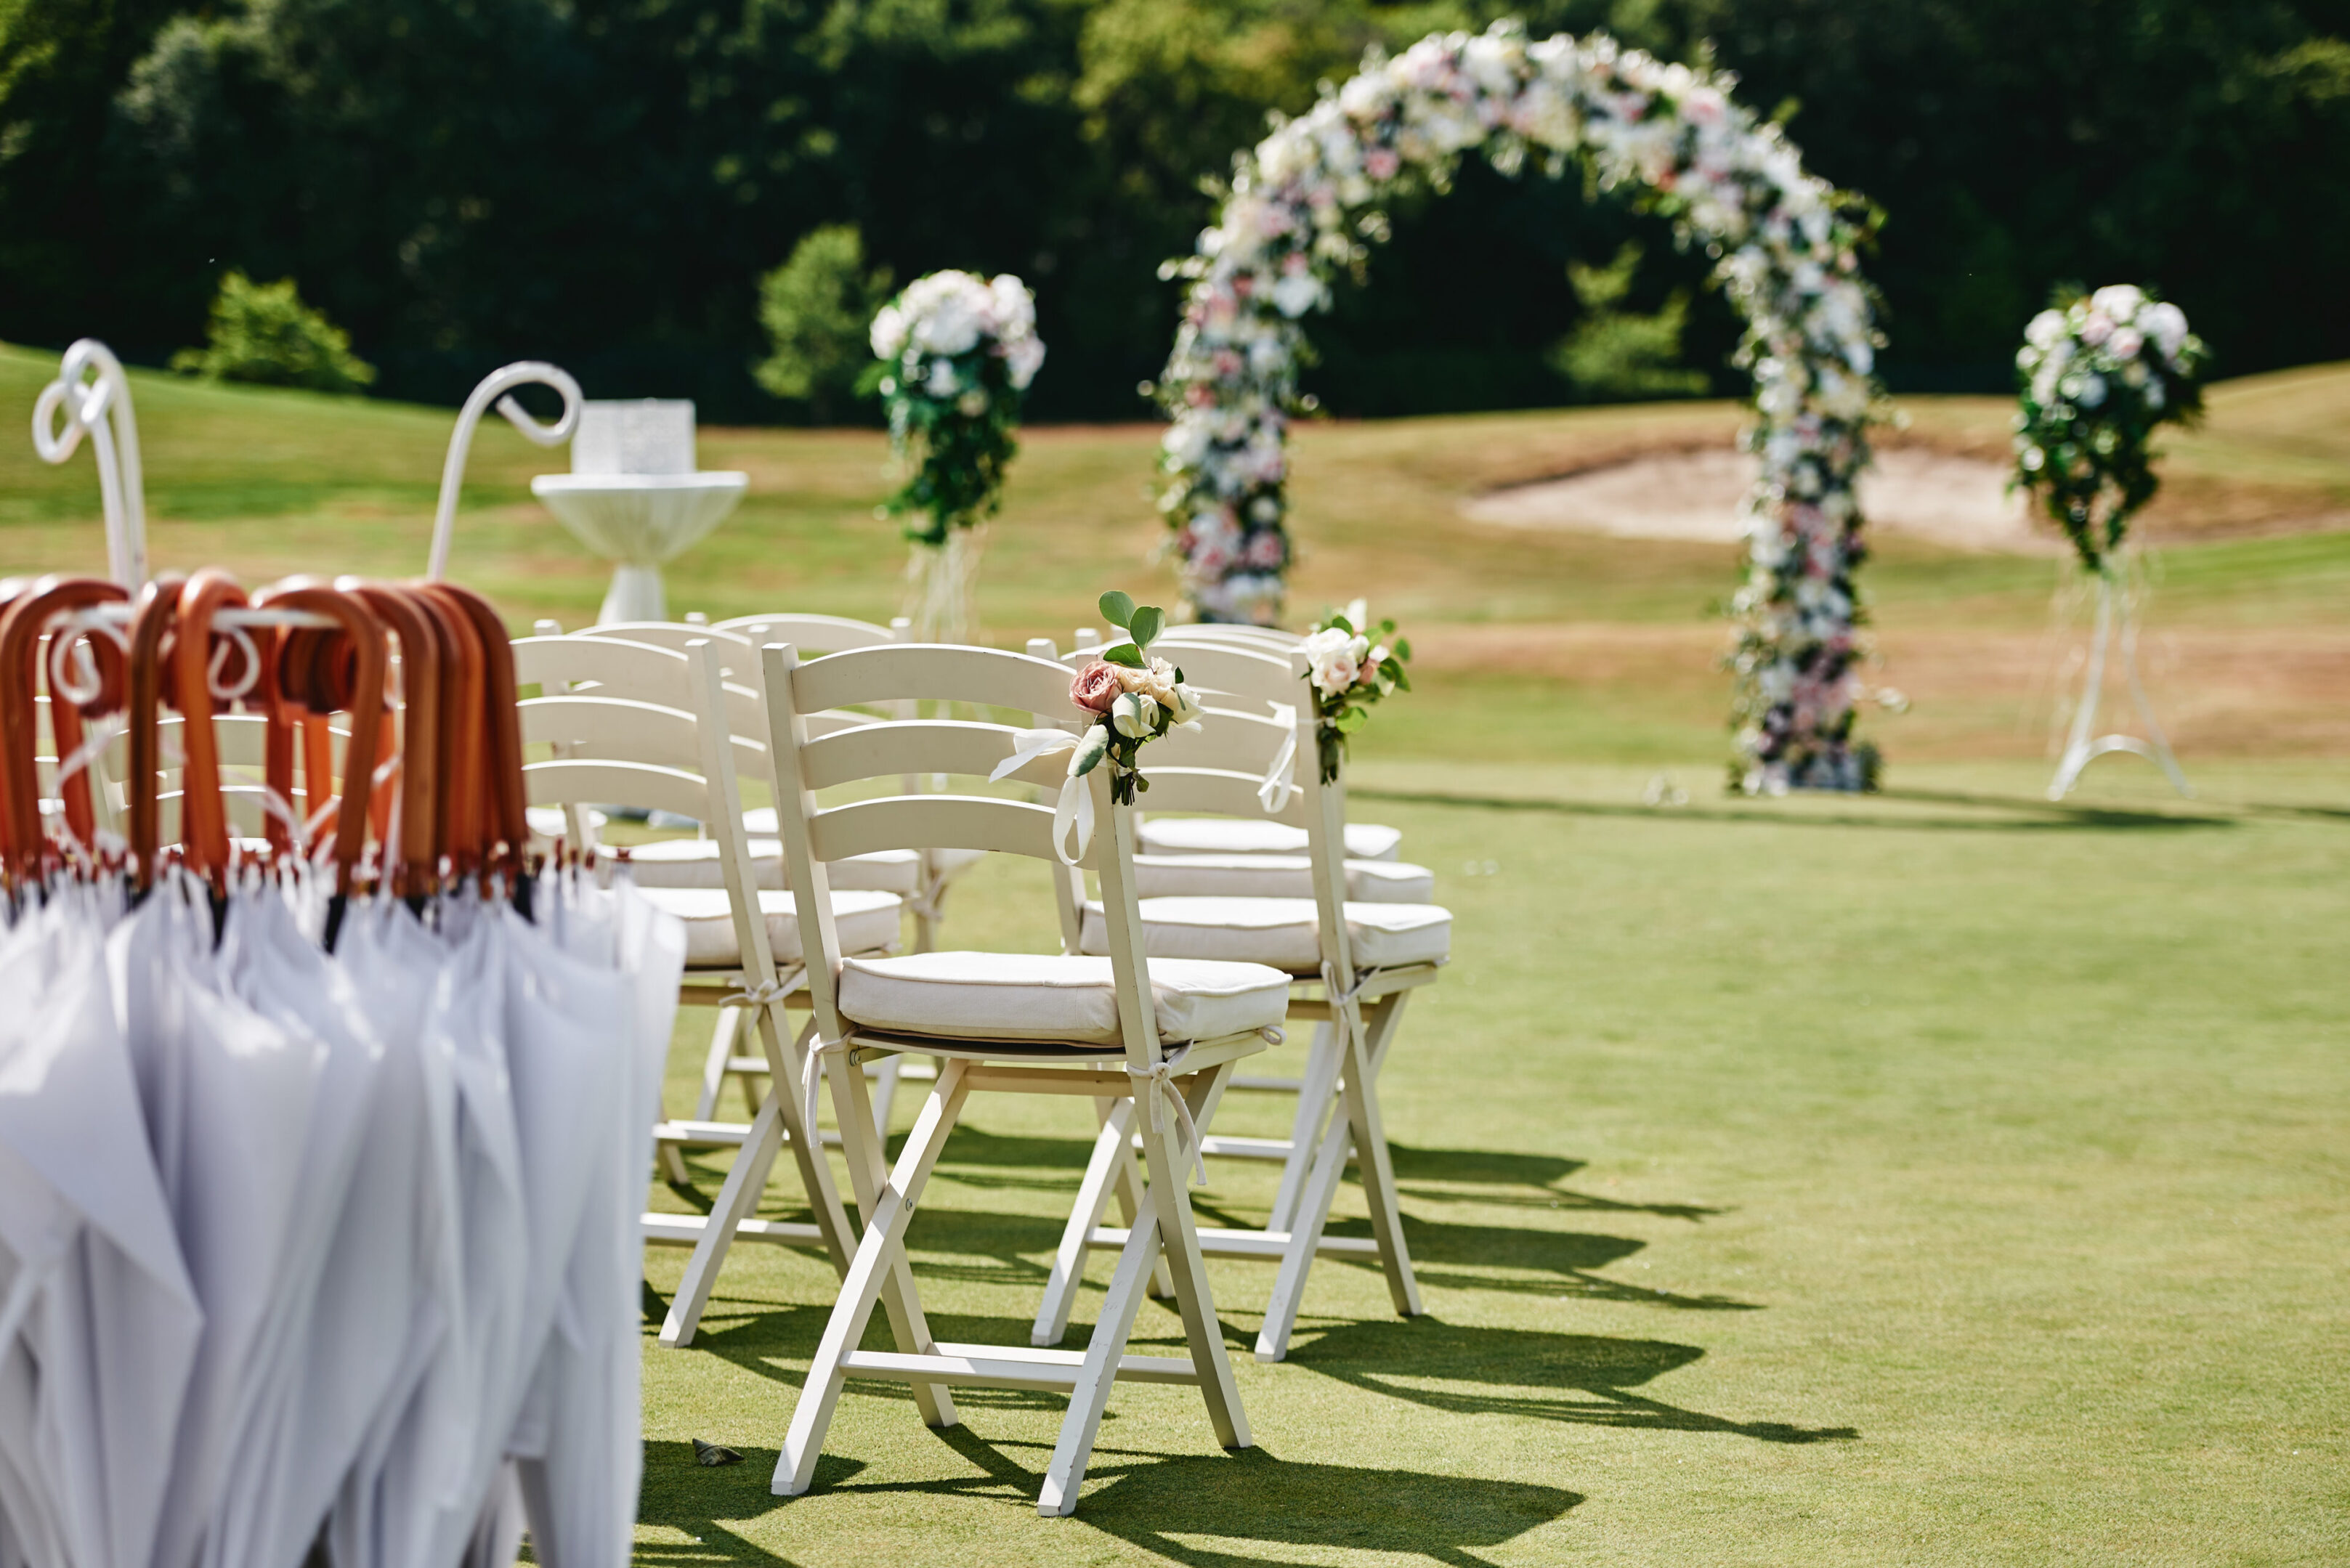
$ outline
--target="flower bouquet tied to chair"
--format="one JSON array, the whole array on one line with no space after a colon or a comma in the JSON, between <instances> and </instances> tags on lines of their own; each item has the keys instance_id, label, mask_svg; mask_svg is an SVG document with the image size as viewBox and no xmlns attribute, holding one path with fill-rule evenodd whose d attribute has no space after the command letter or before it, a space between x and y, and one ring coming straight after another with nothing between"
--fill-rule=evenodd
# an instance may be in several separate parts
<instances>
[{"instance_id":1,"label":"flower bouquet tied to chair","mask_svg":"<svg viewBox=\"0 0 2350 1568\"><path fill-rule=\"evenodd\" d=\"M1366 601L1358 598L1316 623L1303 643L1314 697L1321 781L1335 783L1351 734L1367 722L1369 708L1395 691L1411 690L1404 666L1411 657L1409 639L1396 636L1396 623L1390 618L1370 625Z\"/></svg>"},{"instance_id":2,"label":"flower bouquet tied to chair","mask_svg":"<svg viewBox=\"0 0 2350 1568\"><path fill-rule=\"evenodd\" d=\"M1178 668L1163 658L1152 658L1146 649L1167 624L1164 610L1155 606L1137 606L1128 594L1111 590L1097 600L1104 618L1128 634L1128 640L1110 647L1077 671L1070 685L1070 701L1091 721L1076 734L1058 728L1028 731L993 777L1004 777L1043 753L1066 749L1072 753L1056 814L1055 840L1066 864L1076 865L1091 836L1093 817L1084 777L1105 764L1110 768L1111 796L1116 804L1130 805L1149 785L1138 764L1141 746L1177 730L1198 733L1201 707Z\"/></svg>"},{"instance_id":3,"label":"flower bouquet tied to chair","mask_svg":"<svg viewBox=\"0 0 2350 1568\"><path fill-rule=\"evenodd\" d=\"M967 641L977 629L973 596L981 550L977 528L1000 509L1005 471L1017 451L1015 433L1024 396L1044 361L1046 348L1035 330L1035 296L1018 277L944 270L916 279L875 315L868 337L877 361L867 372L867 384L884 400L894 454L906 470L905 483L877 512L899 518L915 552L909 565L909 614L920 641Z\"/></svg>"}]
</instances>

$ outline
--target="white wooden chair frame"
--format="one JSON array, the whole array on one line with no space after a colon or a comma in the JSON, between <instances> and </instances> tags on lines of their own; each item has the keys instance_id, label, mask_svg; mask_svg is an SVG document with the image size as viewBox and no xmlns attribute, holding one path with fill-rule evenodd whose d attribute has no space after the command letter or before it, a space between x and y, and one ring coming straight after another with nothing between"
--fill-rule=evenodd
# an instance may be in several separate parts
<instances>
[{"instance_id":1,"label":"white wooden chair frame","mask_svg":"<svg viewBox=\"0 0 2350 1568\"><path fill-rule=\"evenodd\" d=\"M1116 1275L1086 1352L935 1342L921 1314L903 1244L912 1211L972 1092L1063 1094L1131 1106L1175 1087L1199 1127L1211 1117L1237 1061L1266 1046L1260 1031L1199 1041L1173 1056L1159 1043L1130 880L1134 813L1112 802L1107 767L1089 775L1097 826L1082 863L1097 870L1103 885L1123 1044L1087 1046L892 1036L858 1028L838 1012L838 963L827 897L826 862L881 847L972 847L1024 855L1056 866L1050 808L1003 799L916 794L818 809L816 790L852 780L936 772L983 775L1012 753L1013 732L996 725L899 720L815 740L805 715L878 697L918 697L1057 715L1066 711L1066 671L1041 659L993 650L920 645L843 654L802 665L789 646L768 645L762 652L778 770L798 786L777 802L788 875L810 945L809 983L820 1033L851 1059L908 1050L942 1057L945 1063L893 1168L873 1130L861 1073L828 1075L865 1230L795 1406L772 1483L778 1496L806 1491L847 1378L908 1382L925 1422L938 1428L957 1423L951 1385L1066 1390L1071 1399L1037 1503L1048 1517L1074 1511L1112 1384L1120 1379L1197 1385L1221 1447L1246 1448L1252 1441L1217 1321L1183 1177L1191 1158L1175 1116L1140 1116L1149 1199L1123 1240ZM1136 1356L1124 1353L1147 1282L1163 1258L1184 1324L1189 1357ZM890 1313L896 1349L872 1353L858 1348L877 1300L888 1304L889 1282L900 1282L904 1310ZM1057 785L1066 757L1046 754L1011 776Z\"/></svg>"},{"instance_id":2,"label":"white wooden chair frame","mask_svg":"<svg viewBox=\"0 0 2350 1568\"><path fill-rule=\"evenodd\" d=\"M1306 828L1321 953L1337 990L1318 978L1298 980L1290 1004L1290 1020L1318 1023L1301 1079L1254 1079L1250 1086L1297 1089L1298 1101L1289 1140L1202 1138L1203 1154L1284 1159L1284 1173L1264 1229L1201 1228L1205 1255L1277 1261L1279 1267L1253 1354L1261 1362L1284 1359L1315 1257L1377 1258L1399 1315L1418 1316L1423 1310L1405 1238L1377 1083L1412 992L1435 981L1440 966L1430 962L1365 971L1356 964L1345 916L1344 778L1322 784L1303 653L1281 657L1235 639L1228 648L1171 646L1166 654L1216 701L1287 705L1295 727L1295 797L1280 812L1226 784L1220 790L1186 789L1207 771L1170 766L1154 771L1153 808L1267 816ZM1123 1246L1127 1232L1101 1223L1107 1195L1121 1168L1132 1113L1124 1107L1107 1115L1041 1299L1031 1337L1036 1346L1056 1345L1065 1335L1087 1251ZM1270 769L1273 723L1244 713L1217 714L1205 758L1232 771L1229 778L1252 785ZM1328 1237L1324 1230L1350 1156L1358 1167L1374 1234L1370 1239ZM1196 742L1170 752L1187 763L1202 750Z\"/></svg>"},{"instance_id":3,"label":"white wooden chair frame","mask_svg":"<svg viewBox=\"0 0 2350 1568\"><path fill-rule=\"evenodd\" d=\"M683 1004L721 1007L744 1018L756 1037L772 1085L748 1126L664 1119L651 1132L673 1179L683 1179L680 1147L736 1146L738 1153L709 1216L644 1213L640 1226L646 1241L694 1249L662 1328L663 1345L690 1345L730 1247L737 1241L823 1248L838 1272L847 1268L854 1236L819 1138L800 1125L799 1101L780 1085L798 1084L806 1042L788 1028L786 1003L807 1004L802 969L785 975L773 957L742 822L738 764L767 769L766 747L742 736L743 703L764 709L749 691L726 682L715 642L695 639L683 652L620 640L555 636L519 639L513 645L518 681L549 692L518 704L525 743L553 744L556 758L525 763L525 786L532 805L557 805L575 814L588 803L614 803L674 812L702 822L716 841L741 961L738 970L689 970L680 988ZM764 1220L754 1215L777 1154L789 1145L814 1216L812 1222ZM592 750L593 756L561 756L566 750ZM585 694L569 689L592 680Z\"/></svg>"},{"instance_id":4,"label":"white wooden chair frame","mask_svg":"<svg viewBox=\"0 0 2350 1568\"><path fill-rule=\"evenodd\" d=\"M739 617L714 623L692 615L683 622L655 621L607 623L585 628L577 635L641 642L679 650L699 638L719 644L729 681L755 684L758 644L775 640L823 654L910 641L911 621L897 617L888 626L828 615L785 612ZM730 1078L741 1085L746 1105L754 1114L767 1066L763 1056L738 1052L745 1015L742 1010L722 1007L712 1032L692 1121L713 1136L739 1137L745 1125L715 1121L719 1101ZM934 950L950 877L934 855L922 856L915 892L907 899L914 927L913 951ZM872 1067L876 1125L887 1128L900 1080L910 1064L894 1054ZM934 1076L935 1067L911 1066L912 1078ZM763 749L765 742L763 716L755 734ZM761 774L773 790L773 773Z\"/></svg>"}]
</instances>

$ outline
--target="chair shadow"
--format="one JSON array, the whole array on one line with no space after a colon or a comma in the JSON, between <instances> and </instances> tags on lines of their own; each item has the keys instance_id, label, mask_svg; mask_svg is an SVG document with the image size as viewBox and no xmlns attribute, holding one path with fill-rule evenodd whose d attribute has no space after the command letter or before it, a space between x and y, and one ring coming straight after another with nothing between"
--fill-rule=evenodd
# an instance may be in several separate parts
<instances>
[{"instance_id":1,"label":"chair shadow","mask_svg":"<svg viewBox=\"0 0 2350 1568\"><path fill-rule=\"evenodd\" d=\"M1352 1323L1299 1337L1287 1361L1355 1387L1453 1414L1492 1414L1617 1428L1718 1433L1788 1445L1858 1438L1853 1427L1807 1428L1779 1421L1740 1421L1679 1407L1631 1390L1703 1356L1700 1347L1658 1341L1631 1340L1530 1330L1468 1327L1424 1317L1405 1322Z\"/></svg>"},{"instance_id":2,"label":"chair shadow","mask_svg":"<svg viewBox=\"0 0 2350 1568\"><path fill-rule=\"evenodd\" d=\"M1970 832L2226 828L2240 826L2230 818L2207 815L2143 811L2012 797L1963 795L1887 790L1876 798L1950 805L1970 805L2032 815L1993 818L1875 815L1858 812L1793 813L1755 806L1680 807L1669 812L1647 805L1524 797L1454 794L1447 793L1349 786L1349 798L1419 805L1625 820L1675 820L1712 825L1753 825L1838 829L1862 828Z\"/></svg>"},{"instance_id":3,"label":"chair shadow","mask_svg":"<svg viewBox=\"0 0 2350 1568\"><path fill-rule=\"evenodd\" d=\"M1588 1162L1560 1156L1518 1154L1482 1149L1430 1149L1390 1143L1390 1158L1400 1193L1430 1200L1468 1202L1492 1206L1648 1214L1696 1220L1727 1212L1721 1209L1686 1204L1625 1202L1555 1185L1582 1168ZM1526 1188L1523 1193L1496 1192L1486 1188ZM1461 1187L1474 1187L1472 1191L1450 1190Z\"/></svg>"},{"instance_id":4,"label":"chair shadow","mask_svg":"<svg viewBox=\"0 0 2350 1568\"><path fill-rule=\"evenodd\" d=\"M1310 1560L1326 1561L1332 1547L1383 1562L1425 1561L1464 1568L1488 1568L1476 1550L1498 1547L1566 1513L1586 1499L1563 1488L1388 1469L1285 1461L1258 1447L1215 1456L1159 1454L1097 1446L1075 1521L1173 1562L1206 1568L1274 1568L1288 1561L1281 1548L1304 1549ZM852 1492L997 1497L1032 1509L1044 1476L1014 1452L1032 1449L1039 1464L1049 1456L1049 1445L991 1441L958 1427L931 1434L982 1472L948 1480L847 1486Z\"/></svg>"},{"instance_id":5,"label":"chair shadow","mask_svg":"<svg viewBox=\"0 0 2350 1568\"><path fill-rule=\"evenodd\" d=\"M713 1561L799 1568L799 1564L749 1540L738 1532L741 1521L765 1516L787 1503L769 1491L778 1452L775 1449L743 1448L740 1463L713 1467L700 1466L690 1442L648 1441L644 1446L644 1469L639 1506L639 1524L678 1531L688 1538L684 1542L638 1542L632 1550L631 1563L654 1568L701 1568ZM821 1488L844 1484L866 1468L863 1462L827 1456L817 1462L816 1485Z\"/></svg>"}]
</instances>

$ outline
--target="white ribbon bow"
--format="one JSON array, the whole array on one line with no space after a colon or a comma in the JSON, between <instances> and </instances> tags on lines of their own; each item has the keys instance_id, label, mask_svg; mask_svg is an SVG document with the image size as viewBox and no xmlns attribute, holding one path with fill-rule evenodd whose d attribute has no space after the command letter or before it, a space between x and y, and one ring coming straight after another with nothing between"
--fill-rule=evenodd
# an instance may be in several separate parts
<instances>
[{"instance_id":1,"label":"white ribbon bow","mask_svg":"<svg viewBox=\"0 0 2350 1568\"><path fill-rule=\"evenodd\" d=\"M1204 1188L1208 1182L1198 1128L1187 1101L1173 1081L1191 1047L1188 1044L1147 1070L1127 1066L1138 1100L1144 1103L1149 1125L1155 1133L1165 1129L1160 1106L1162 1098L1173 1105L1180 1132L1180 1149L1189 1153L1194 1172L1194 1186Z\"/></svg>"},{"instance_id":2,"label":"white ribbon bow","mask_svg":"<svg viewBox=\"0 0 2350 1568\"><path fill-rule=\"evenodd\" d=\"M1065 866L1076 867L1087 852L1095 826L1094 806L1090 788L1084 776L1072 774L1064 781L1055 806L1053 843L1057 856ZM990 782L997 782L1039 757L1077 748L1086 737L1055 728L1022 730L1015 737L1014 753L1000 763L990 774ZM1076 833L1074 852L1067 846L1072 827Z\"/></svg>"},{"instance_id":3,"label":"white ribbon bow","mask_svg":"<svg viewBox=\"0 0 2350 1568\"><path fill-rule=\"evenodd\" d=\"M723 995L719 1002L722 1007L757 1007L779 1003L785 1000L792 988L792 980L778 977L759 982L755 985L746 984Z\"/></svg>"},{"instance_id":4,"label":"white ribbon bow","mask_svg":"<svg viewBox=\"0 0 2350 1568\"><path fill-rule=\"evenodd\" d=\"M1296 711L1293 705L1274 702L1272 706L1274 721L1284 728L1284 738L1274 761L1256 792L1266 814L1277 814L1284 810L1297 788L1294 779L1297 745L1295 725Z\"/></svg>"}]
</instances>

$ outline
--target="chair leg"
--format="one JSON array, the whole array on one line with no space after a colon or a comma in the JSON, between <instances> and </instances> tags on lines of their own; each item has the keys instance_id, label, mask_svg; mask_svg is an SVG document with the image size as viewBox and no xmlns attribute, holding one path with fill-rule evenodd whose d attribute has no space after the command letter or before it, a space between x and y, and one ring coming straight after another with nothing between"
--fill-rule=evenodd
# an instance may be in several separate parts
<instances>
[{"instance_id":1,"label":"chair leg","mask_svg":"<svg viewBox=\"0 0 2350 1568\"><path fill-rule=\"evenodd\" d=\"M753 1214L764 1189L776 1153L786 1140L792 1147L814 1218L837 1272L845 1272L851 1255L851 1232L827 1161L798 1124L798 1101L783 1087L795 1081L774 1013L761 1008L753 1017L773 1064L785 1069L770 1075L770 1089L758 1106L665 1318L660 1342L668 1348L690 1346L740 1221ZM799 1044L816 1027L812 1020Z\"/></svg>"},{"instance_id":2,"label":"chair leg","mask_svg":"<svg viewBox=\"0 0 2350 1568\"><path fill-rule=\"evenodd\" d=\"M1317 1023L1303 1075L1288 1152L1266 1228L1276 1232L1291 1229L1298 1199L1334 1098L1341 1053L1336 1023Z\"/></svg>"},{"instance_id":3,"label":"chair leg","mask_svg":"<svg viewBox=\"0 0 2350 1568\"><path fill-rule=\"evenodd\" d=\"M1146 1147L1150 1162L1150 1190L1160 1214L1161 1253L1174 1280L1175 1297L1212 1427L1222 1448L1242 1449L1253 1444L1212 1300L1190 1198L1190 1149L1182 1144L1180 1127L1168 1127L1157 1141L1146 1135ZM1234 1067L1228 1063L1193 1077L1184 1089L1197 1127L1208 1127Z\"/></svg>"},{"instance_id":4,"label":"chair leg","mask_svg":"<svg viewBox=\"0 0 2350 1568\"><path fill-rule=\"evenodd\" d=\"M1320 1143L1300 1197L1253 1353L1261 1363L1284 1359L1302 1296L1303 1288L1345 1169L1350 1133L1350 1123L1344 1116L1333 1117Z\"/></svg>"},{"instance_id":5,"label":"chair leg","mask_svg":"<svg viewBox=\"0 0 2350 1568\"><path fill-rule=\"evenodd\" d=\"M806 1492L845 1380L841 1361L859 1345L874 1308L889 1285L893 1269L904 1262L902 1241L916 1201L961 1112L966 1095L961 1061L949 1062L900 1152L897 1167L865 1208L868 1220L799 1396L772 1481L775 1495L795 1496ZM853 1163L874 1147L855 1120L847 1120L845 1140Z\"/></svg>"},{"instance_id":6,"label":"chair leg","mask_svg":"<svg viewBox=\"0 0 2350 1568\"><path fill-rule=\"evenodd\" d=\"M1074 1511L1106 1407L1155 1258L1170 1264L1186 1337L1221 1447L1247 1448L1252 1442L1209 1290L1187 1191L1188 1152L1176 1127L1148 1130L1143 1135L1149 1176L1149 1202L1131 1226L1079 1375L1039 1500L1040 1515L1066 1516ZM1193 1077L1185 1089L1198 1127L1206 1127L1233 1068L1227 1064ZM1139 1107L1128 1098L1122 1103L1140 1120Z\"/></svg>"},{"instance_id":7,"label":"chair leg","mask_svg":"<svg viewBox=\"0 0 2350 1568\"><path fill-rule=\"evenodd\" d=\"M1124 1222L1130 1229L1148 1202L1144 1196L1143 1168L1130 1137L1118 1150L1113 1165L1113 1189ZM1146 1293L1150 1299L1165 1301L1172 1298L1173 1288L1163 1255L1153 1264L1151 1275L1146 1284Z\"/></svg>"},{"instance_id":8,"label":"chair leg","mask_svg":"<svg viewBox=\"0 0 2350 1568\"><path fill-rule=\"evenodd\" d=\"M1408 1251L1376 1082L1409 993L1397 992L1375 1005L1375 1016L1349 1051L1343 1083L1347 1120L1351 1126L1357 1165L1395 1310L1400 1316L1417 1316L1423 1313Z\"/></svg>"},{"instance_id":9,"label":"chair leg","mask_svg":"<svg viewBox=\"0 0 2350 1568\"><path fill-rule=\"evenodd\" d=\"M780 1007L760 1010L754 1017L771 1071L768 1096L779 1107L785 1131L816 1223L837 1272L845 1273L855 1248L857 1233L850 1226L816 1127L801 1126L800 1098L796 1093L803 1054L814 1038L816 1022L812 1018L788 1050L785 1046Z\"/></svg>"},{"instance_id":10,"label":"chair leg","mask_svg":"<svg viewBox=\"0 0 2350 1568\"><path fill-rule=\"evenodd\" d=\"M743 1017L743 1011L733 1005L721 1005L705 1064L702 1087L694 1119L706 1121L713 1118L726 1080L728 1064L732 1058Z\"/></svg>"},{"instance_id":11,"label":"chair leg","mask_svg":"<svg viewBox=\"0 0 2350 1568\"><path fill-rule=\"evenodd\" d=\"M691 1345L740 1222L754 1211L784 1137L778 1096L772 1091L753 1120L669 1306L659 1341L666 1348L682 1348Z\"/></svg>"},{"instance_id":12,"label":"chair leg","mask_svg":"<svg viewBox=\"0 0 2350 1568\"><path fill-rule=\"evenodd\" d=\"M1368 1039L1348 1054L1340 1096L1345 1113L1333 1117L1324 1136L1298 1203L1254 1353L1259 1361L1272 1362L1284 1359L1305 1285L1352 1144L1371 1210L1378 1251L1399 1315L1419 1315L1422 1310L1402 1232L1399 1208L1376 1094L1376 1079L1395 1037L1408 992L1376 1003L1365 1032Z\"/></svg>"},{"instance_id":13,"label":"chair leg","mask_svg":"<svg viewBox=\"0 0 2350 1568\"><path fill-rule=\"evenodd\" d=\"M899 1082L904 1059L901 1054L891 1053L877 1064L872 1082L873 1116L876 1131L886 1142L889 1117Z\"/></svg>"},{"instance_id":14,"label":"chair leg","mask_svg":"<svg viewBox=\"0 0 2350 1568\"><path fill-rule=\"evenodd\" d=\"M846 1158L861 1214L869 1231L875 1221L876 1205L888 1201L890 1176L881 1135L865 1131L874 1126L865 1075L859 1067L844 1064L829 1076ZM923 1314L904 1249L896 1247L881 1282L880 1298L899 1351L913 1354L930 1354L933 1341ZM926 1426L948 1428L959 1423L955 1405L946 1384L917 1382L910 1386ZM962 1070L957 1069L952 1095L958 1114L963 1096ZM905 1210L910 1214L919 1189L900 1186ZM942 1078L924 1113L948 1091ZM921 1180L928 1180L928 1166L922 1168Z\"/></svg>"},{"instance_id":15,"label":"chair leg","mask_svg":"<svg viewBox=\"0 0 2350 1568\"><path fill-rule=\"evenodd\" d=\"M1032 1331L1031 1344L1041 1348L1058 1345L1065 1336L1084 1270L1090 1233L1099 1223L1118 1175L1130 1175L1130 1155L1127 1145L1131 1135L1133 1101L1127 1098L1106 1098L1094 1102L1101 1125L1049 1275ZM1133 1224L1131 1196L1127 1196L1129 1230Z\"/></svg>"}]
</instances>

